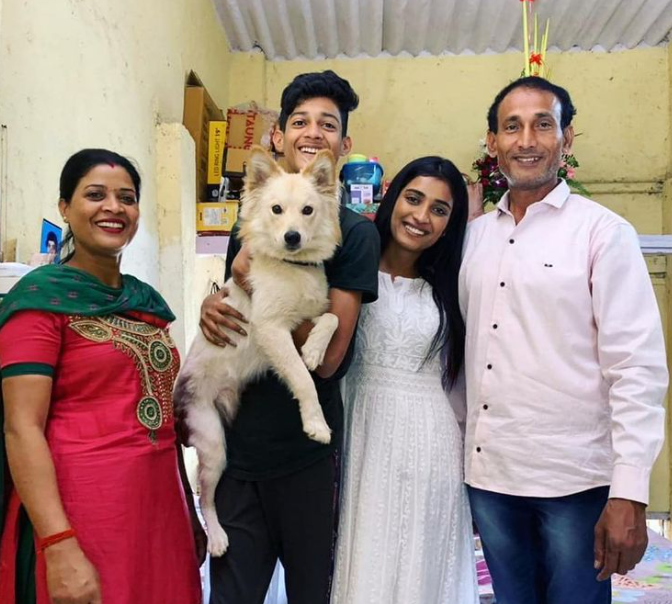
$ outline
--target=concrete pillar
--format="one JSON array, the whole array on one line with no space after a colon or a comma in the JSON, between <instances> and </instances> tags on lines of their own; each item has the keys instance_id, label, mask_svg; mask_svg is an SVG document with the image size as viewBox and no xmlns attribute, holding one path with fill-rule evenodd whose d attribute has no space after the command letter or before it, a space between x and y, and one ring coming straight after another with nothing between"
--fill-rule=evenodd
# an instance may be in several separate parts
<instances>
[{"instance_id":1,"label":"concrete pillar","mask_svg":"<svg viewBox=\"0 0 672 604\"><path fill-rule=\"evenodd\" d=\"M194 189L195 176L194 141L181 123L157 124L156 165L157 180L156 185L159 245L159 289L168 302L177 318L170 331L182 355L186 353L187 343L191 341L197 327L197 317L192 300L194 289L196 203Z\"/></svg>"}]
</instances>

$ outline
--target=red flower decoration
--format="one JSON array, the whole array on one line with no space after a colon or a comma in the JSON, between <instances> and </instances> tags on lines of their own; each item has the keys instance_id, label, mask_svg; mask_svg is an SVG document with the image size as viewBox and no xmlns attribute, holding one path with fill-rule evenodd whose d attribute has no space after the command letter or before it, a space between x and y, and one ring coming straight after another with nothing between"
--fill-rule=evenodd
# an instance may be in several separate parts
<instances>
[{"instance_id":1,"label":"red flower decoration","mask_svg":"<svg viewBox=\"0 0 672 604\"><path fill-rule=\"evenodd\" d=\"M475 172L483 188L483 205L490 203L496 205L509 187L506 179L499 169L498 161L496 157L491 157L483 150L481 154L473 163L472 167ZM572 190L586 197L590 197L590 194L580 182L576 180L574 171L579 165L577 159L572 155L564 155L562 163L558 171L558 176L565 179Z\"/></svg>"},{"instance_id":2,"label":"red flower decoration","mask_svg":"<svg viewBox=\"0 0 672 604\"><path fill-rule=\"evenodd\" d=\"M530 65L536 64L541 66L542 62L542 54L532 52L530 56L529 61Z\"/></svg>"}]
</instances>

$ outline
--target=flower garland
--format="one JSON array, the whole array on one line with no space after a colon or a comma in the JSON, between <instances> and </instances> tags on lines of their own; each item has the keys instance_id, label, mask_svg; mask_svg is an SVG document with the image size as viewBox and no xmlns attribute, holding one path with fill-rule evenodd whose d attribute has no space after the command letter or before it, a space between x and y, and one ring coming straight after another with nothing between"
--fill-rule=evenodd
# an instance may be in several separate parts
<instances>
[{"instance_id":1,"label":"flower garland","mask_svg":"<svg viewBox=\"0 0 672 604\"><path fill-rule=\"evenodd\" d=\"M492 157L484 150L479 158L474 161L472 167L476 174L476 181L481 183L483 191L483 207L490 203L496 205L508 189L508 182L499 167L497 157ZM561 164L558 171L558 177L563 178L571 189L584 196L589 197L591 193L575 177L575 171L580 165L574 154L563 154Z\"/></svg>"},{"instance_id":2,"label":"flower garland","mask_svg":"<svg viewBox=\"0 0 672 604\"><path fill-rule=\"evenodd\" d=\"M534 76L548 78L550 73L546 64L546 54L549 36L550 20L546 20L545 29L540 41L537 15L533 10L532 6L535 0L519 0L522 4L523 16L524 66L520 77ZM497 158L489 155L484 141L481 141L481 155L473 162L472 167L476 174L476 181L481 183L483 190L483 206L490 204L497 204L508 188L508 182L499 167ZM588 191L575 177L575 171L579 166L579 162L573 154L563 154L561 164L558 171L558 176L566 180L571 189L585 196L590 196ZM533 31L530 32L529 21L533 21Z\"/></svg>"}]
</instances>

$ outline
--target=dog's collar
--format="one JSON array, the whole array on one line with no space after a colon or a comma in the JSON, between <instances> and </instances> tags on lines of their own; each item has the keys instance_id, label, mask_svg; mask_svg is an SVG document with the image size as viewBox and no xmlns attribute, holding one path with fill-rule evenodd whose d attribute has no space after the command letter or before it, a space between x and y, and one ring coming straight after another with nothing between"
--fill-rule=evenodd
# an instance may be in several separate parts
<instances>
[{"instance_id":1,"label":"dog's collar","mask_svg":"<svg viewBox=\"0 0 672 604\"><path fill-rule=\"evenodd\" d=\"M294 265L306 267L316 267L318 268L322 266L322 263L311 262L295 261L296 260L283 259L283 263L284 262Z\"/></svg>"}]
</instances>

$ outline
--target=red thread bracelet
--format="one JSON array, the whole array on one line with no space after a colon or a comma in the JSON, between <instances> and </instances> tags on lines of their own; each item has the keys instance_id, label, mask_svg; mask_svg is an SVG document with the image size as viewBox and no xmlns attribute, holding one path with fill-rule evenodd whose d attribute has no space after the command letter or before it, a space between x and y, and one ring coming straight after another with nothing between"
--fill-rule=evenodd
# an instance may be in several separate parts
<instances>
[{"instance_id":1,"label":"red thread bracelet","mask_svg":"<svg viewBox=\"0 0 672 604\"><path fill-rule=\"evenodd\" d=\"M71 528L66 530L38 540L38 553L42 553L45 549L53 545L70 538L74 537L76 533L74 529Z\"/></svg>"}]
</instances>

